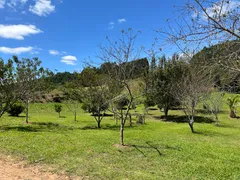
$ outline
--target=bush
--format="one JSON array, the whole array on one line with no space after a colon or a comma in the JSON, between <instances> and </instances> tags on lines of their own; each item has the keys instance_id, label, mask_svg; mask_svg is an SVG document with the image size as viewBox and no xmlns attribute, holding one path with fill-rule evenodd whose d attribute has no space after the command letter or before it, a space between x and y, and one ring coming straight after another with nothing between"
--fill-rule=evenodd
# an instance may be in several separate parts
<instances>
[{"instance_id":1,"label":"bush","mask_svg":"<svg viewBox=\"0 0 240 180\"><path fill-rule=\"evenodd\" d=\"M119 110L124 109L124 106L127 106L129 102L129 99L126 97L124 97L122 98L116 102L116 108Z\"/></svg>"},{"instance_id":2,"label":"bush","mask_svg":"<svg viewBox=\"0 0 240 180\"><path fill-rule=\"evenodd\" d=\"M10 116L14 116L18 117L20 113L21 114L24 110L25 108L23 104L21 103L16 103L14 104L9 108L7 112L8 112Z\"/></svg>"},{"instance_id":3,"label":"bush","mask_svg":"<svg viewBox=\"0 0 240 180\"><path fill-rule=\"evenodd\" d=\"M55 104L54 109L55 107L55 110L59 115L60 118L60 114L62 110L62 105L58 104Z\"/></svg>"}]
</instances>

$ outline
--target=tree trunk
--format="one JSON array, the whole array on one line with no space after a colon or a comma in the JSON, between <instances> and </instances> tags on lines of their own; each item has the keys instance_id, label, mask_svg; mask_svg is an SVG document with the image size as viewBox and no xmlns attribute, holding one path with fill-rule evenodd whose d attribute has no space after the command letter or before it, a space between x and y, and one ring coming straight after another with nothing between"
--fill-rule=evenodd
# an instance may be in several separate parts
<instances>
[{"instance_id":1,"label":"tree trunk","mask_svg":"<svg viewBox=\"0 0 240 180\"><path fill-rule=\"evenodd\" d=\"M121 122L120 131L120 142L123 147L124 144L124 126L123 122ZM122 120L121 119L121 121L122 121Z\"/></svg>"},{"instance_id":2,"label":"tree trunk","mask_svg":"<svg viewBox=\"0 0 240 180\"><path fill-rule=\"evenodd\" d=\"M118 123L118 118L116 114L114 114L114 119L115 117L116 126Z\"/></svg>"},{"instance_id":3,"label":"tree trunk","mask_svg":"<svg viewBox=\"0 0 240 180\"><path fill-rule=\"evenodd\" d=\"M218 117L219 116L215 116L216 126L219 126Z\"/></svg>"},{"instance_id":4,"label":"tree trunk","mask_svg":"<svg viewBox=\"0 0 240 180\"><path fill-rule=\"evenodd\" d=\"M168 118L168 114L169 108L170 107L166 106L164 108L164 114L166 121Z\"/></svg>"},{"instance_id":5,"label":"tree trunk","mask_svg":"<svg viewBox=\"0 0 240 180\"><path fill-rule=\"evenodd\" d=\"M101 120L98 120L97 123L98 128L101 128Z\"/></svg>"},{"instance_id":6,"label":"tree trunk","mask_svg":"<svg viewBox=\"0 0 240 180\"><path fill-rule=\"evenodd\" d=\"M191 129L191 132L194 133L194 128L193 127L194 121L193 116L189 121L189 125Z\"/></svg>"},{"instance_id":7,"label":"tree trunk","mask_svg":"<svg viewBox=\"0 0 240 180\"><path fill-rule=\"evenodd\" d=\"M132 127L132 117L130 113L129 115L130 127Z\"/></svg>"},{"instance_id":8,"label":"tree trunk","mask_svg":"<svg viewBox=\"0 0 240 180\"><path fill-rule=\"evenodd\" d=\"M99 128L101 128L101 115L99 111L98 113L97 126Z\"/></svg>"},{"instance_id":9,"label":"tree trunk","mask_svg":"<svg viewBox=\"0 0 240 180\"><path fill-rule=\"evenodd\" d=\"M76 110L75 109L74 115L74 119L75 123L77 120L76 116L77 116Z\"/></svg>"},{"instance_id":10,"label":"tree trunk","mask_svg":"<svg viewBox=\"0 0 240 180\"><path fill-rule=\"evenodd\" d=\"M59 119L60 117L60 111L59 113Z\"/></svg>"},{"instance_id":11,"label":"tree trunk","mask_svg":"<svg viewBox=\"0 0 240 180\"><path fill-rule=\"evenodd\" d=\"M29 101L27 99L26 104L26 123L28 124L29 123L28 118L29 120Z\"/></svg>"},{"instance_id":12,"label":"tree trunk","mask_svg":"<svg viewBox=\"0 0 240 180\"><path fill-rule=\"evenodd\" d=\"M230 112L230 118L236 118L237 117L235 111L231 109Z\"/></svg>"}]
</instances>

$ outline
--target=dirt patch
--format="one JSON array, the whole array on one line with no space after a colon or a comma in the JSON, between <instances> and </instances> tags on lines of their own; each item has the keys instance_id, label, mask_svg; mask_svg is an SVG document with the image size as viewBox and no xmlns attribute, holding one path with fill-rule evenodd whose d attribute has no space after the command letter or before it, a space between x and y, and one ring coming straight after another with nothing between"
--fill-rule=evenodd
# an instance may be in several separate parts
<instances>
[{"instance_id":1,"label":"dirt patch","mask_svg":"<svg viewBox=\"0 0 240 180\"><path fill-rule=\"evenodd\" d=\"M130 148L132 146L128 145L124 145L118 144L113 144L114 147L121 148Z\"/></svg>"},{"instance_id":2,"label":"dirt patch","mask_svg":"<svg viewBox=\"0 0 240 180\"><path fill-rule=\"evenodd\" d=\"M9 157L4 157L0 156L0 179L3 180L80 180L84 178L76 177L70 177L66 175L62 174L55 174L48 171L44 168L39 166L27 165L26 163L22 162L18 162L14 160Z\"/></svg>"}]
</instances>

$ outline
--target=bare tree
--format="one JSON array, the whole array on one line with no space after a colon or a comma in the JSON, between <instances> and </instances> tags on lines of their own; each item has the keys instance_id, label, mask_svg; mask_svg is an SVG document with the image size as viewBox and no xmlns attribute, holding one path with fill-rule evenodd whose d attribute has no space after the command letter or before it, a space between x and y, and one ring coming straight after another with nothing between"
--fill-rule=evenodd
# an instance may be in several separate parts
<instances>
[{"instance_id":1,"label":"bare tree","mask_svg":"<svg viewBox=\"0 0 240 180\"><path fill-rule=\"evenodd\" d=\"M78 121L77 120L77 113L79 109L79 106L81 101L82 93L81 89L77 88L79 87L75 87L68 85L66 86L65 86L62 90L64 94L65 98L64 103L67 107L73 114L74 118L74 122Z\"/></svg>"},{"instance_id":2,"label":"bare tree","mask_svg":"<svg viewBox=\"0 0 240 180\"><path fill-rule=\"evenodd\" d=\"M206 94L206 95L203 99L203 104L206 108L214 117L216 124L216 126L219 126L219 121L218 114L219 114L221 109L220 108L222 107L223 103L223 99L224 93L222 92L213 92Z\"/></svg>"},{"instance_id":3,"label":"bare tree","mask_svg":"<svg viewBox=\"0 0 240 180\"><path fill-rule=\"evenodd\" d=\"M188 119L188 123L191 129L192 133L194 133L194 127L193 127L195 119L194 119L196 115L196 109L198 104L199 104L201 97L205 94L209 92L211 85L211 84L208 80L206 75L201 71L197 69L193 68L189 68L186 72L186 73L182 74L182 78L177 82L176 83L172 90L173 94L177 100L181 103L182 109L184 113L187 117Z\"/></svg>"},{"instance_id":4,"label":"bare tree","mask_svg":"<svg viewBox=\"0 0 240 180\"><path fill-rule=\"evenodd\" d=\"M107 45L100 45L100 54L97 56L101 59L106 63L110 64L109 68L108 68L107 72L111 80L109 81L113 86L116 91L116 97L112 99L112 103L117 102L123 98L127 98L128 100L125 111L121 107L119 111L115 111L115 115L119 116L120 122L120 144L124 146L124 129L127 118L129 114L132 103L135 98L131 88L131 81L134 76L134 66L129 66L128 62L138 59L140 50L135 48L135 43L136 39L140 32L135 33L130 27L127 31L122 30L121 37L114 41L110 40L107 36ZM123 87L126 90L121 91Z\"/></svg>"},{"instance_id":5,"label":"bare tree","mask_svg":"<svg viewBox=\"0 0 240 180\"><path fill-rule=\"evenodd\" d=\"M205 46L210 46L215 44L224 43L220 49L216 49L215 56L213 56L213 65L219 65L230 70L234 72L239 72L240 70L239 62L240 56L240 50L239 48L240 42L235 40L239 40L240 36L240 2L233 0L221 0L217 1L201 0L189 0L186 4L181 7L177 7L176 16L177 18L174 20L167 20L168 26L169 27L165 28L159 29L158 33L169 43L171 43L177 46L179 50L187 56L191 56L200 50ZM209 64L205 65L208 66Z\"/></svg>"}]
</instances>

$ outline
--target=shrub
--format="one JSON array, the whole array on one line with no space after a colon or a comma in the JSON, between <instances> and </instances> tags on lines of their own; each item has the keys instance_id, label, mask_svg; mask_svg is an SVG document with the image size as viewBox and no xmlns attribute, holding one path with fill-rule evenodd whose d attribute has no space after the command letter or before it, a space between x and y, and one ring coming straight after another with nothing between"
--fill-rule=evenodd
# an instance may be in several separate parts
<instances>
[{"instance_id":1,"label":"shrub","mask_svg":"<svg viewBox=\"0 0 240 180\"><path fill-rule=\"evenodd\" d=\"M124 109L124 106L127 106L129 102L129 99L126 97L124 97L122 98L116 102L116 108L119 110Z\"/></svg>"},{"instance_id":2,"label":"shrub","mask_svg":"<svg viewBox=\"0 0 240 180\"><path fill-rule=\"evenodd\" d=\"M60 114L62 110L62 105L58 104L55 104L54 109L55 107L55 110L59 115L60 118Z\"/></svg>"},{"instance_id":3,"label":"shrub","mask_svg":"<svg viewBox=\"0 0 240 180\"><path fill-rule=\"evenodd\" d=\"M24 110L25 109L23 104L21 103L16 103L12 105L8 110L9 111L7 111L10 116L14 116L18 117L20 113L21 114Z\"/></svg>"}]
</instances>

